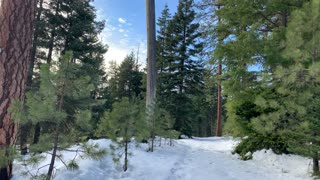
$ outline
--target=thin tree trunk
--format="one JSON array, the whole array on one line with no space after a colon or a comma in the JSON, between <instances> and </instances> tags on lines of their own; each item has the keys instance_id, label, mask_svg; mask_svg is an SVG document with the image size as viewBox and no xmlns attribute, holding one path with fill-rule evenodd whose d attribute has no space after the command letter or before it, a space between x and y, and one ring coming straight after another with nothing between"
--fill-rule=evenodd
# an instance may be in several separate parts
<instances>
[{"instance_id":1,"label":"thin tree trunk","mask_svg":"<svg viewBox=\"0 0 320 180\"><path fill-rule=\"evenodd\" d=\"M128 142L129 144L128 135L128 128L125 128L125 153L124 166L123 167L124 171L127 171L128 165Z\"/></svg>"},{"instance_id":2,"label":"thin tree trunk","mask_svg":"<svg viewBox=\"0 0 320 180\"><path fill-rule=\"evenodd\" d=\"M36 123L35 128L33 140L33 144L37 144L39 141L41 129L40 123Z\"/></svg>"},{"instance_id":3,"label":"thin tree trunk","mask_svg":"<svg viewBox=\"0 0 320 180\"><path fill-rule=\"evenodd\" d=\"M36 4L36 0L0 0L1 3L0 8L0 148L5 151L16 142L17 130L18 128L16 123L11 118L9 110L14 100L18 100L22 101L24 100L26 85L28 70L28 66L32 44L32 35ZM10 178L12 174L12 166L10 162L8 166L0 168L0 179L5 180Z\"/></svg>"},{"instance_id":4,"label":"thin tree trunk","mask_svg":"<svg viewBox=\"0 0 320 180\"><path fill-rule=\"evenodd\" d=\"M151 132L151 145L150 152L153 152L154 148L154 142L155 138L154 131L154 126L153 129Z\"/></svg>"},{"instance_id":5,"label":"thin tree trunk","mask_svg":"<svg viewBox=\"0 0 320 180\"><path fill-rule=\"evenodd\" d=\"M47 176L47 180L50 180L52 176L55 162L56 155L58 147L59 139L59 124L57 124L55 128L54 140L53 149L51 160L48 171ZM60 96L59 104L58 109L59 111L63 111L62 110L64 103L64 94L66 85L65 82L64 82L61 89Z\"/></svg>"},{"instance_id":6,"label":"thin tree trunk","mask_svg":"<svg viewBox=\"0 0 320 180\"><path fill-rule=\"evenodd\" d=\"M315 175L319 175L319 161L318 152L316 152L314 153L313 162L313 174Z\"/></svg>"},{"instance_id":7,"label":"thin tree trunk","mask_svg":"<svg viewBox=\"0 0 320 180\"><path fill-rule=\"evenodd\" d=\"M218 66L218 76L216 76L220 79L218 79L217 96L217 113L216 130L216 136L221 137L222 135L222 127L221 123L222 111L222 104L221 87L221 78L220 80L222 73L222 64L221 59L219 59ZM218 24L222 23L221 22L221 18L219 16L218 20ZM218 42L219 41L218 43L221 43L222 41L219 36ZM218 9L220 9L220 5L218 5Z\"/></svg>"},{"instance_id":8,"label":"thin tree trunk","mask_svg":"<svg viewBox=\"0 0 320 180\"><path fill-rule=\"evenodd\" d=\"M218 88L217 88L218 90L217 95L218 93L217 102L217 115L216 132L216 136L220 137L221 136L222 136L221 118L222 110L222 105L221 88L221 81L219 78L218 83ZM218 76L220 79L222 72L222 67L221 62L219 62L218 69Z\"/></svg>"},{"instance_id":9,"label":"thin tree trunk","mask_svg":"<svg viewBox=\"0 0 320 180\"><path fill-rule=\"evenodd\" d=\"M56 130L54 140L54 145L51 159L50 164L47 175L47 180L50 180L52 176L55 162L55 160L57 152L59 138L58 127L56 127Z\"/></svg>"},{"instance_id":10,"label":"thin tree trunk","mask_svg":"<svg viewBox=\"0 0 320 180\"><path fill-rule=\"evenodd\" d=\"M54 26L53 29L51 31L50 39L48 49L47 64L51 64L53 51L54 47L54 40L56 36L56 31ZM60 8L60 1L58 0L57 3L55 11L55 16L57 16Z\"/></svg>"},{"instance_id":11,"label":"thin tree trunk","mask_svg":"<svg viewBox=\"0 0 320 180\"><path fill-rule=\"evenodd\" d=\"M126 140L125 143L125 152L124 167L124 171L127 171L128 165L128 140Z\"/></svg>"}]
</instances>

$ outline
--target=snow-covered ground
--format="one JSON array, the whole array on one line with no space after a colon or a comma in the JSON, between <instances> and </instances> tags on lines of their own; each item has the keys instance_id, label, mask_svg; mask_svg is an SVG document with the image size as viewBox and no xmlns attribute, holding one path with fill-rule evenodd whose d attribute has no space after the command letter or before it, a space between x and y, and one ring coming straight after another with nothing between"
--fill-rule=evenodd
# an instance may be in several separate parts
<instances>
[{"instance_id":1,"label":"snow-covered ground","mask_svg":"<svg viewBox=\"0 0 320 180\"><path fill-rule=\"evenodd\" d=\"M311 179L308 172L311 170L311 160L299 156L291 155L276 155L270 150L262 150L253 154L253 160L245 161L239 160L238 155L232 155L231 152L238 141L228 137L219 138L215 137L209 138L200 138L176 140L173 147L167 146L156 147L155 152L146 152L147 145L143 144L138 147L131 145L132 151L132 156L129 160L129 167L127 172L122 172L122 165L114 165L111 155L106 155L101 161L86 159L77 159L80 167L77 171L68 171L61 162L57 161L57 169L55 179L60 180L115 180L119 179L130 180L288 180ZM108 148L111 142L110 140L103 139L99 140L92 141L101 145L101 147ZM20 176L16 173L23 170L19 165L15 165L15 173L14 180L27 179ZM70 152L63 152L64 158L72 159L75 156ZM47 157L41 165L49 161L50 157Z\"/></svg>"}]
</instances>

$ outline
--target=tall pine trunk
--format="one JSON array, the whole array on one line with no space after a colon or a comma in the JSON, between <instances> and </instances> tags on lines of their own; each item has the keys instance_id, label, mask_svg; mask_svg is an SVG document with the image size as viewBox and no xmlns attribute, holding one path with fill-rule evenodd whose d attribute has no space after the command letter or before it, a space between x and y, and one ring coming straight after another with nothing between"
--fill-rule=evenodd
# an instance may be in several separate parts
<instances>
[{"instance_id":1,"label":"tall pine trunk","mask_svg":"<svg viewBox=\"0 0 320 180\"><path fill-rule=\"evenodd\" d=\"M216 136L221 137L222 135L222 124L221 120L222 114L222 104L221 87L221 81L219 78L218 82L217 95L218 95L217 100L217 115L216 132ZM218 71L218 77L221 78L222 70L221 60L219 60Z\"/></svg>"},{"instance_id":2,"label":"tall pine trunk","mask_svg":"<svg viewBox=\"0 0 320 180\"><path fill-rule=\"evenodd\" d=\"M152 104L156 96L156 40L155 19L155 1L153 0L146 0L147 18L147 70L148 71L147 76L147 95L146 100L147 108L149 108Z\"/></svg>"},{"instance_id":3,"label":"tall pine trunk","mask_svg":"<svg viewBox=\"0 0 320 180\"><path fill-rule=\"evenodd\" d=\"M218 79L217 96L217 112L216 129L216 136L221 137L222 135L222 104L222 100L221 91L222 93L221 86L221 78L220 80L222 73L222 63L220 58L218 61ZM222 23L221 22L221 18L219 16L218 18L218 24ZM218 37L218 43L222 43L222 41L220 37ZM218 9L220 9L220 5L218 5Z\"/></svg>"},{"instance_id":4,"label":"tall pine trunk","mask_svg":"<svg viewBox=\"0 0 320 180\"><path fill-rule=\"evenodd\" d=\"M32 35L36 4L36 0L1 0L0 13L0 80L0 148L5 151L16 142L16 140L18 125L11 118L9 111L9 109L14 100L24 100L28 70L28 66L32 44ZM10 178L12 174L12 166L10 162L8 166L0 168L0 179L5 180Z\"/></svg>"},{"instance_id":5,"label":"tall pine trunk","mask_svg":"<svg viewBox=\"0 0 320 180\"><path fill-rule=\"evenodd\" d=\"M155 11L155 0L146 0L146 7L147 29L147 85L146 90L147 88L146 97L147 121L148 125L150 129L150 135L152 139L152 146L151 148L153 152L153 140L154 128L153 130L154 125L153 118L152 118L154 114L154 107L153 107L156 96L156 44Z\"/></svg>"}]
</instances>

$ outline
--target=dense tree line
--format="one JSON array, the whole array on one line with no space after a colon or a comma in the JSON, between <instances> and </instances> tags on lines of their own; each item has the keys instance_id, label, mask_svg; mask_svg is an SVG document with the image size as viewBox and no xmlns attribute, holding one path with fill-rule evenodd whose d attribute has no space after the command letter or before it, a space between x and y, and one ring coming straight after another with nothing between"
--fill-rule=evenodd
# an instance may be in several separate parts
<instances>
[{"instance_id":1,"label":"dense tree line","mask_svg":"<svg viewBox=\"0 0 320 180\"><path fill-rule=\"evenodd\" d=\"M10 110L0 108L0 132L5 131L12 132L0 137L0 154L1 178L11 175L11 163L14 156L12 145L16 142L16 126L10 126L9 119L13 118L20 126L18 136L21 154L30 154L30 161L24 159L25 164L33 164L39 161L41 152L48 152L52 155L47 174L34 176L50 179L53 175L55 159L63 160L58 153L73 144L81 144L81 152L92 158L99 159L106 152L95 145L84 143L90 138L111 138L114 142L111 148L115 162L120 162L121 156L119 152L124 151L123 171L128 169L130 150L129 143L144 141L150 144L150 152L156 147L155 139L162 138L172 139L184 135L190 137L195 136L230 135L238 137L248 136L234 150L245 159L250 159L250 152L269 147L276 153L294 153L313 158L313 171L315 175L319 174L319 151L320 147L319 132L319 81L320 74L319 59L320 27L318 21L320 14L320 4L317 0L251 1L223 0L204 0L197 4L192 0L180 0L175 13L171 14L166 5L157 21L158 28L156 42L156 68L157 72L156 87L156 99L149 107L145 107L146 96L147 72L141 65L133 52L127 55L119 65L112 61L107 72L103 69L103 56L109 48L97 39L104 27L104 21L96 21L96 11L90 0L39 0L36 7L34 33L31 37L32 26L28 25L25 36L30 38L24 48L30 49L30 54L18 55L30 57L29 69L23 64L16 64L23 69L25 73L15 77L21 77L19 88L23 88L26 80L26 97L22 92L10 97L9 101L0 100L10 104ZM1 41L12 27L7 25L7 14L16 13L16 18L22 16L17 12L10 12L6 9L0 15L1 28L7 28L8 31L0 31L0 66L8 52L10 43ZM65 163L68 169L78 168L76 161ZM10 94L11 85L0 79L0 83L10 86L1 91ZM29 22L16 22L32 24L33 20L29 18ZM4 3L1 8L12 5ZM18 48L17 52L25 51Z\"/></svg>"},{"instance_id":2,"label":"dense tree line","mask_svg":"<svg viewBox=\"0 0 320 180\"><path fill-rule=\"evenodd\" d=\"M204 26L214 43L214 49L211 53L213 59L212 63L217 65L217 60L221 59L224 67L222 79L223 93L226 100L225 106L227 119L224 125L224 133L230 134L234 136L250 136L239 144L235 151L247 159L246 154L259 149L270 148L277 153L297 153L313 158L313 174L319 174L318 155L319 148L318 137L318 99L317 95L318 83L318 57L319 30L317 21L319 17L319 1L249 1L223 0L217 1L205 0L199 5L204 11L203 16L207 22L215 23L215 26ZM221 19L220 23L216 22Z\"/></svg>"}]
</instances>

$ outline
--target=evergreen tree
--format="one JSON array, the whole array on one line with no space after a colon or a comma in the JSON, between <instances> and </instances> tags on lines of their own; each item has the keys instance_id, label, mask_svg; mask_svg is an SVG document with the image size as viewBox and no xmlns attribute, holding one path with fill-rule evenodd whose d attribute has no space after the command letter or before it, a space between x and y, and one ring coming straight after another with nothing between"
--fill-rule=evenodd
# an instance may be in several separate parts
<instances>
[{"instance_id":1,"label":"evergreen tree","mask_svg":"<svg viewBox=\"0 0 320 180\"><path fill-rule=\"evenodd\" d=\"M160 93L163 93L159 99L163 107L170 112L170 113L175 120L175 129L189 136L192 136L193 114L194 116L192 97L202 92L203 86L203 71L204 67L203 62L199 60L199 56L202 50L202 44L199 39L201 35L199 31L199 23L194 22L196 14L193 8L194 4L192 0L180 0L177 12L167 24L166 19L170 17L168 13L168 9L163 10L163 17L158 20L161 25L160 31L162 31L158 37L158 44L160 53L158 57L162 58L158 67L162 71L159 76L163 85Z\"/></svg>"},{"instance_id":2,"label":"evergreen tree","mask_svg":"<svg viewBox=\"0 0 320 180\"><path fill-rule=\"evenodd\" d=\"M28 73L29 59L32 46L32 39L35 9L37 0L15 1L17 0L7 1L1 0L0 3L0 68L1 66L0 73L0 105L0 157L1 157L0 161L4 160L6 162L0 162L0 179L6 180L11 178L12 174L12 159L8 158L11 153L11 146L13 146L16 140L19 125L14 122L8 110L16 99L23 101L25 97L26 82Z\"/></svg>"},{"instance_id":3,"label":"evergreen tree","mask_svg":"<svg viewBox=\"0 0 320 180\"><path fill-rule=\"evenodd\" d=\"M91 0L69 0L65 1L59 0L50 0L46 1L40 1L38 11L37 17L39 16L36 26L36 31L38 32L34 37L34 58L35 56L34 64L40 64L45 61L49 64L51 64L57 55L62 54L69 50L75 52L72 61L74 63L82 63L80 69L81 73L90 77L90 83L94 85L94 88L91 92L91 98L86 99L87 103L93 104L95 105L92 110L93 116L92 124L95 125L95 123L102 112L100 112L103 105L101 94L103 90L101 86L106 76L103 67L103 55L107 50L107 46L102 44L99 40L98 36L104 28L104 21L96 21L96 11L91 2ZM40 135L40 128L44 126L36 123L33 143L37 143ZM30 74L38 72L37 68L41 65L39 65L29 70ZM70 111L72 111L71 104L77 102L70 102ZM35 86L38 82L34 81L32 86ZM35 79L38 76L34 76Z\"/></svg>"},{"instance_id":4,"label":"evergreen tree","mask_svg":"<svg viewBox=\"0 0 320 180\"><path fill-rule=\"evenodd\" d=\"M306 3L302 8L294 11L288 25L286 33L285 49L283 53L290 63L278 67L273 75L273 85L279 98L275 99L267 99L261 96L256 104L260 107L266 107L273 108L273 112L265 113L253 120L256 129L265 133L272 133L277 132L287 136L289 149L292 152L304 155L313 158L313 171L315 175L319 175L319 151L320 147L319 134L319 93L320 57L318 52L320 51L318 44L320 43L320 26L318 22L320 15L320 2L315 0Z\"/></svg>"},{"instance_id":5,"label":"evergreen tree","mask_svg":"<svg viewBox=\"0 0 320 180\"><path fill-rule=\"evenodd\" d=\"M143 132L145 132L146 128L144 125L145 124L144 120L144 116L145 110L138 102L134 102L125 96L120 102L116 102L113 104L113 108L111 112L106 112L100 123L97 133L101 135L107 135L117 145L111 145L112 154L114 162L118 162L124 153L124 159L123 170L127 172L128 166L128 160L130 153L130 143L134 137L137 142L140 136L144 136Z\"/></svg>"},{"instance_id":6,"label":"evergreen tree","mask_svg":"<svg viewBox=\"0 0 320 180\"><path fill-rule=\"evenodd\" d=\"M51 159L46 177L47 179L51 179L54 169L56 158L62 159L58 152L65 149L72 144L83 141L85 136L91 129L89 122L91 118L90 106L86 105L79 106L71 112L68 106L68 101L77 101L90 96L90 91L94 88L92 84L90 84L90 77L79 74L79 71L81 64L76 64L71 62L73 58L71 51L66 53L55 67L50 69L49 65L46 64L42 65L40 74L41 80L39 91L35 92L28 92L27 97L28 101L26 102L25 109L21 107L20 103L16 103L13 113L16 120L20 120L20 123L26 123L30 121L35 124L40 122L46 124L46 130L42 132L42 135L38 144L31 147L32 155L35 157L39 157L36 152L44 152L52 149ZM92 157L97 157L104 154L104 150L90 151ZM72 168L76 167L74 160L69 164ZM93 149L84 144L84 150Z\"/></svg>"},{"instance_id":7,"label":"evergreen tree","mask_svg":"<svg viewBox=\"0 0 320 180\"><path fill-rule=\"evenodd\" d=\"M212 35L214 39L210 41L213 42L214 51L211 63L215 65L219 64L218 60L222 60L224 71L222 78L223 92L227 99L226 106L228 119L224 127L224 131L236 135L247 135L246 121L251 121L248 119L244 119L237 114L243 104L254 104L256 95L263 91L265 81L261 83L260 79L270 80L270 76L275 70L277 65L281 64L285 65L289 62L281 56L283 50L283 46L281 42L285 39L284 33L291 13L294 9L301 7L304 1L260 1L250 2L248 1L242 2L234 0L222 0L218 2L209 0L205 0L203 5L210 9L219 4L219 9L215 8L215 15L212 19L211 24L218 24L213 28L206 28ZM221 23L217 23L217 17L221 18Z\"/></svg>"},{"instance_id":8,"label":"evergreen tree","mask_svg":"<svg viewBox=\"0 0 320 180\"><path fill-rule=\"evenodd\" d=\"M108 85L107 89L109 90L111 98L113 99L112 102L118 101L122 98L124 97L128 97L130 99L141 96L142 98L142 82L143 74L144 73L139 70L139 66L136 61L134 53L130 53L132 54L127 55L120 65L120 66L115 65L114 63L111 67L111 76L109 80L108 81Z\"/></svg>"},{"instance_id":9,"label":"evergreen tree","mask_svg":"<svg viewBox=\"0 0 320 180\"><path fill-rule=\"evenodd\" d=\"M157 32L157 93L158 99L161 99L169 95L167 94L171 92L166 91L165 92L166 88L170 82L166 82L166 76L168 76L169 69L168 67L168 63L170 62L167 62L170 54L169 49L170 49L169 40L170 38L169 23L172 18L169 9L168 5L166 4L161 14L162 16L158 18L158 20L157 24L159 28Z\"/></svg>"}]
</instances>

